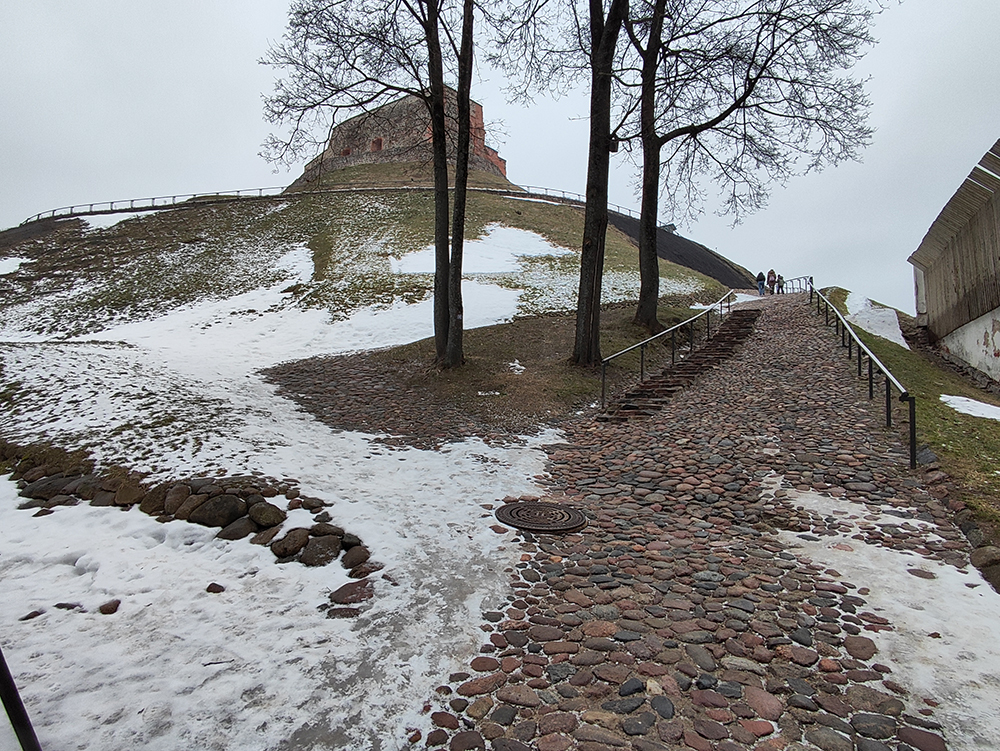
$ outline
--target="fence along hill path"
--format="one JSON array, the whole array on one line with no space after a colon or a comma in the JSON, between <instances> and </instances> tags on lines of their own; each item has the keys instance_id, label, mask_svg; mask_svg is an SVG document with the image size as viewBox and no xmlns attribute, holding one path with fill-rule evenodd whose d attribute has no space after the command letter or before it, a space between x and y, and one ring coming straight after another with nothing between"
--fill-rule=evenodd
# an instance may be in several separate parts
<instances>
[{"instance_id":1,"label":"fence along hill path","mask_svg":"<svg viewBox=\"0 0 1000 751\"><path fill-rule=\"evenodd\" d=\"M801 545L819 540L849 549L873 546L908 554L907 565L967 567L969 549L946 506L945 491L909 470L903 437L885 428L881 402L868 402L866 382L858 381L835 335L810 311L807 294L765 297L745 304L762 309L753 333L728 361L696 379L654 416L602 423L586 415L565 426L566 443L549 447L548 501L568 502L588 513L591 521L581 532L566 535L518 534L522 561L512 568L509 601L485 614L481 654L439 689L426 728L410 740L414 747L443 745L451 749L493 748L499 751L693 748L699 751L806 749L873 751L989 747L946 743L947 731L935 720L950 709L895 682L892 660L880 654L882 634L900 626L873 612L867 601L879 581L853 581L805 555ZM962 732L968 740L991 731L982 717L967 721ZM818 513L796 505L806 494L831 507ZM934 573L912 576L916 588ZM868 518L894 521L880 527Z\"/></svg>"}]
</instances>

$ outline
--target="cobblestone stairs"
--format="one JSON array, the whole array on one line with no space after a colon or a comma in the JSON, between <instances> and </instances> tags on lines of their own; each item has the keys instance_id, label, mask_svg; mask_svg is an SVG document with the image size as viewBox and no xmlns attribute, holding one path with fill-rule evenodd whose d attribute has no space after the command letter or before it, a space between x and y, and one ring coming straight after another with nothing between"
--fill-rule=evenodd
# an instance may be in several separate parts
<instances>
[{"instance_id":1,"label":"cobblestone stairs","mask_svg":"<svg viewBox=\"0 0 1000 751\"><path fill-rule=\"evenodd\" d=\"M638 384L596 417L597 421L609 421L622 422L634 417L650 416L656 413L680 391L701 374L717 367L732 355L738 346L748 338L760 313L760 309L739 309L731 312L710 340L684 360L653 375Z\"/></svg>"}]
</instances>

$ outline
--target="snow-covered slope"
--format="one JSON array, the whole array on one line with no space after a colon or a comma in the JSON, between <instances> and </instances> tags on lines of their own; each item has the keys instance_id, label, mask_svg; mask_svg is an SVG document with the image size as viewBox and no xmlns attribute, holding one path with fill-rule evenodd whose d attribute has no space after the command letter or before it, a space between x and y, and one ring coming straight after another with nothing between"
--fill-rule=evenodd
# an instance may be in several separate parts
<instances>
[{"instance_id":1,"label":"snow-covered slope","mask_svg":"<svg viewBox=\"0 0 1000 751\"><path fill-rule=\"evenodd\" d=\"M460 668L478 648L480 611L502 595L515 550L489 528L489 506L506 496L534 493L544 454L536 447L557 437L544 431L517 448L496 448L474 439L435 451L389 449L369 435L334 432L274 393L257 372L270 365L304 357L385 347L432 334L426 252L391 238L332 237L314 225L308 246L281 216L295 209L279 204L248 209L197 227L171 216L145 216L86 231L65 248L36 246L0 262L8 296L0 308L0 390L5 396L0 435L19 444L42 440L163 479L220 472L296 478L303 493L326 500L334 522L361 536L393 580L379 580L373 606L355 620L328 620L316 607L348 578L340 567L278 566L267 548L215 539L211 530L176 520L163 525L135 509L60 507L44 518L19 509L14 483L0 482L0 642L45 749L396 749L440 677ZM576 285L574 254L527 230L492 225L466 247L465 326L491 325L524 310L571 307ZM606 278L606 300L635 296L636 274L612 270ZM665 289L697 290L697 276L663 279ZM97 607L113 598L123 601L115 615L101 615ZM205 592L212 581L226 587L220 595ZM226 228L241 222L238 236ZM375 217L385 206L366 208Z\"/></svg>"}]
</instances>

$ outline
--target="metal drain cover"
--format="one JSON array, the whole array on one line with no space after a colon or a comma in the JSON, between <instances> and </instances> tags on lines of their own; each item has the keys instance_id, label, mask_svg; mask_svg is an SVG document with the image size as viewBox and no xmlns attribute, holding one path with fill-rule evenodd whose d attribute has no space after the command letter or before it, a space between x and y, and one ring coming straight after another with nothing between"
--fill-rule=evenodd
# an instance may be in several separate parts
<instances>
[{"instance_id":1,"label":"metal drain cover","mask_svg":"<svg viewBox=\"0 0 1000 751\"><path fill-rule=\"evenodd\" d=\"M577 531L587 525L587 518L582 512L574 508L554 503L530 502L526 501L506 504L497 509L495 513L497 519L502 523L522 530L553 533Z\"/></svg>"}]
</instances>

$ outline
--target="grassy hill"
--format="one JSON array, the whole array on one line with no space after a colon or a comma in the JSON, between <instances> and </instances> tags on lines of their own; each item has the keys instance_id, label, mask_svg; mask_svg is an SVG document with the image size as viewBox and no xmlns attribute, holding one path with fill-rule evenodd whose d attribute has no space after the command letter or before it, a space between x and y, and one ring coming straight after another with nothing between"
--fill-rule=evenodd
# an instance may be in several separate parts
<instances>
[{"instance_id":1,"label":"grassy hill","mask_svg":"<svg viewBox=\"0 0 1000 751\"><path fill-rule=\"evenodd\" d=\"M0 313L22 332L45 336L69 337L90 334L119 322L152 317L202 298L231 297L287 277L279 260L288 249L307 247L314 263L310 281L288 287L285 305L326 309L336 321L365 306L388 306L429 298L433 284L430 274L395 274L391 262L431 245L433 237L433 198L429 190L363 188L382 178L378 168L356 168L337 178L351 188L338 192L185 207L137 215L105 228L93 228L80 219L57 222L50 231L6 248L3 254L30 260L12 275L0 276ZM582 211L576 207L473 191L469 197L466 239L482 238L495 224L534 232L565 251L577 248L582 232ZM574 308L578 256L556 251L550 256L526 259L519 273L478 274L480 281L524 290L517 315L530 315ZM611 227L607 241L604 300L613 303L634 298L638 287L637 250L626 235ZM713 296L722 288L716 281L682 266L661 260L664 292Z\"/></svg>"}]
</instances>

